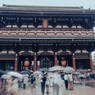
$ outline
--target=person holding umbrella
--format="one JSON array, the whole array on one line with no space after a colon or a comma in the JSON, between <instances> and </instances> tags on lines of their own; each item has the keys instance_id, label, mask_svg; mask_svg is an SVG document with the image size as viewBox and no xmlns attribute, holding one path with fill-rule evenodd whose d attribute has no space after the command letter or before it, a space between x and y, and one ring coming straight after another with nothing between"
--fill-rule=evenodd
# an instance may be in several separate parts
<instances>
[{"instance_id":1,"label":"person holding umbrella","mask_svg":"<svg viewBox=\"0 0 95 95\"><path fill-rule=\"evenodd\" d=\"M17 95L18 87L18 79L16 77L12 76L11 86L10 93L14 95Z\"/></svg>"},{"instance_id":2,"label":"person holding umbrella","mask_svg":"<svg viewBox=\"0 0 95 95\"><path fill-rule=\"evenodd\" d=\"M54 95L56 94L59 95L63 95L63 79L62 81L60 74L59 76L58 71L55 71L53 76L54 88Z\"/></svg>"},{"instance_id":3,"label":"person holding umbrella","mask_svg":"<svg viewBox=\"0 0 95 95\"><path fill-rule=\"evenodd\" d=\"M50 82L48 74L46 74L46 93L49 94L49 84Z\"/></svg>"},{"instance_id":4,"label":"person holding umbrella","mask_svg":"<svg viewBox=\"0 0 95 95\"><path fill-rule=\"evenodd\" d=\"M74 68L67 66L69 67L67 67L64 69L65 75L64 74L65 86L68 91L68 80L70 80L70 84L74 83L73 82L72 74L71 73L75 72ZM70 90L72 88L71 86ZM70 72L70 76L69 74Z\"/></svg>"},{"instance_id":5,"label":"person holding umbrella","mask_svg":"<svg viewBox=\"0 0 95 95\"><path fill-rule=\"evenodd\" d=\"M66 73L65 72L64 77L65 87L67 91L68 89L68 74Z\"/></svg>"},{"instance_id":6,"label":"person holding umbrella","mask_svg":"<svg viewBox=\"0 0 95 95\"><path fill-rule=\"evenodd\" d=\"M52 74L50 75L49 76L49 87L50 85L49 90L49 94L51 95L55 94L53 92L53 85L54 87L53 78L53 74Z\"/></svg>"},{"instance_id":7,"label":"person holding umbrella","mask_svg":"<svg viewBox=\"0 0 95 95\"><path fill-rule=\"evenodd\" d=\"M25 90L28 84L28 75L24 75L23 78L23 89Z\"/></svg>"},{"instance_id":8,"label":"person holding umbrella","mask_svg":"<svg viewBox=\"0 0 95 95\"><path fill-rule=\"evenodd\" d=\"M38 73L36 73L35 76L35 83L36 91L36 95L40 95L41 94L41 90L40 87L41 89L40 83L41 85L41 78L42 76Z\"/></svg>"},{"instance_id":9,"label":"person holding umbrella","mask_svg":"<svg viewBox=\"0 0 95 95\"><path fill-rule=\"evenodd\" d=\"M35 79L35 77L32 71L31 76L31 82L32 86L33 86Z\"/></svg>"},{"instance_id":10,"label":"person holding umbrella","mask_svg":"<svg viewBox=\"0 0 95 95\"><path fill-rule=\"evenodd\" d=\"M71 73L68 74L69 82L69 89L72 90L73 90L73 77Z\"/></svg>"},{"instance_id":11,"label":"person holding umbrella","mask_svg":"<svg viewBox=\"0 0 95 95\"><path fill-rule=\"evenodd\" d=\"M44 73L42 78L40 79L42 80L41 83L41 87L42 95L44 95L45 87L46 80L47 72L46 74Z\"/></svg>"}]
</instances>

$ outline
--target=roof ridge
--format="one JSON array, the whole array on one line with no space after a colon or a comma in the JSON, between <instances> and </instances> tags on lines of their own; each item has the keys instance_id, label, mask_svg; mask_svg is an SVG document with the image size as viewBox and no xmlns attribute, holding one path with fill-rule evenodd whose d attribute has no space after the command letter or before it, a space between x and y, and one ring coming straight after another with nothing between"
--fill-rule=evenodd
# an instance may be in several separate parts
<instances>
[{"instance_id":1,"label":"roof ridge","mask_svg":"<svg viewBox=\"0 0 95 95\"><path fill-rule=\"evenodd\" d=\"M3 7L19 7L24 8L22 7L27 8L61 8L72 9L70 8L75 9L83 9L83 6L37 6L33 5L33 6L28 5L30 6L24 5L11 5L3 4Z\"/></svg>"}]
</instances>

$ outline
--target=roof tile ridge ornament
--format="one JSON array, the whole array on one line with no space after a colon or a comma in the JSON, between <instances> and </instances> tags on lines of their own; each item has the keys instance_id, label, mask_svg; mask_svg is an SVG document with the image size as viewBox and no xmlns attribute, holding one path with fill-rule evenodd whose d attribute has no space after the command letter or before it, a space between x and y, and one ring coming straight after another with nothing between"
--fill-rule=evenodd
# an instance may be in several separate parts
<instances>
[{"instance_id":1,"label":"roof tile ridge ornament","mask_svg":"<svg viewBox=\"0 0 95 95\"><path fill-rule=\"evenodd\" d=\"M29 6L31 5L26 6L28 5L13 5L3 4L3 7L12 7L19 8L17 7L24 8L50 8L48 9L52 8L56 8L67 9L84 9L83 6L43 6L33 5Z\"/></svg>"}]
</instances>

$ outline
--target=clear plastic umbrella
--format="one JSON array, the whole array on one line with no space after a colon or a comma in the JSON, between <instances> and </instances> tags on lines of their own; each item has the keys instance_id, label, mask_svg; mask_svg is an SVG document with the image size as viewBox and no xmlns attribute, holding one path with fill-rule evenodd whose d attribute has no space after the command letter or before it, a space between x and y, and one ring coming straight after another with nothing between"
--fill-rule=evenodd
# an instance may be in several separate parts
<instances>
[{"instance_id":1,"label":"clear plastic umbrella","mask_svg":"<svg viewBox=\"0 0 95 95\"><path fill-rule=\"evenodd\" d=\"M78 72L73 72L72 74L76 75L80 75L82 73Z\"/></svg>"},{"instance_id":2,"label":"clear plastic umbrella","mask_svg":"<svg viewBox=\"0 0 95 95\"><path fill-rule=\"evenodd\" d=\"M35 71L34 74L43 74L39 71Z\"/></svg>"},{"instance_id":3,"label":"clear plastic umbrella","mask_svg":"<svg viewBox=\"0 0 95 95\"><path fill-rule=\"evenodd\" d=\"M64 72L68 73L72 73L75 72L74 68L70 67L66 67L64 70Z\"/></svg>"},{"instance_id":4,"label":"clear plastic umbrella","mask_svg":"<svg viewBox=\"0 0 95 95\"><path fill-rule=\"evenodd\" d=\"M29 74L29 72L27 71L21 71L20 74Z\"/></svg>"},{"instance_id":5,"label":"clear plastic umbrella","mask_svg":"<svg viewBox=\"0 0 95 95\"><path fill-rule=\"evenodd\" d=\"M49 71L64 71L64 68L61 66L56 66L49 68Z\"/></svg>"},{"instance_id":6,"label":"clear plastic umbrella","mask_svg":"<svg viewBox=\"0 0 95 95\"><path fill-rule=\"evenodd\" d=\"M7 74L18 78L21 79L23 78L22 74L18 73L19 72L15 72L11 71L13 72L8 72Z\"/></svg>"},{"instance_id":7,"label":"clear plastic umbrella","mask_svg":"<svg viewBox=\"0 0 95 95\"><path fill-rule=\"evenodd\" d=\"M11 78L11 75L5 74L0 77L3 79L7 79Z\"/></svg>"},{"instance_id":8,"label":"clear plastic umbrella","mask_svg":"<svg viewBox=\"0 0 95 95\"><path fill-rule=\"evenodd\" d=\"M82 74L77 77L81 78L85 78L87 76L84 74Z\"/></svg>"},{"instance_id":9,"label":"clear plastic umbrella","mask_svg":"<svg viewBox=\"0 0 95 95\"><path fill-rule=\"evenodd\" d=\"M39 71L43 71L46 72L50 69L48 68L41 68L43 69L39 69Z\"/></svg>"}]
</instances>

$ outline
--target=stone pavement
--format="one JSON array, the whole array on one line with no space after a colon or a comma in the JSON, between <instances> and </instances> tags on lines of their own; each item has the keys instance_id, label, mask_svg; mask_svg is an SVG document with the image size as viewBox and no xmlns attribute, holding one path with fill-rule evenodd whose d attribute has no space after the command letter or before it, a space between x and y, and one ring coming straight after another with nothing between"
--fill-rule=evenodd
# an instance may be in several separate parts
<instances>
[{"instance_id":1,"label":"stone pavement","mask_svg":"<svg viewBox=\"0 0 95 95\"><path fill-rule=\"evenodd\" d=\"M95 87L91 87L83 85L74 85L74 89L72 90L66 90L64 86L62 89L63 89L63 95L94 95L95 93ZM27 87L24 91L22 88L17 91L16 94L11 94L14 95L42 95L40 91L40 87L39 85L37 92L36 94L36 88L34 87ZM52 86L49 90L49 94L48 95L54 95L53 88ZM3 93L1 94L0 95L5 95ZM47 95L46 93L43 95ZM8 93L8 95L9 95L9 94Z\"/></svg>"},{"instance_id":2,"label":"stone pavement","mask_svg":"<svg viewBox=\"0 0 95 95\"><path fill-rule=\"evenodd\" d=\"M63 95L94 95L95 91L95 88L89 87L90 86L81 85L83 86L79 85L74 85L74 90L65 90L65 86L63 89ZM22 89L18 91L17 95L36 95L36 89L34 88L28 87L30 88L28 88L25 90ZM53 88L49 89L50 90L48 95L52 95L53 95L53 91L52 93L53 89L51 89ZM41 91L37 92L40 93L37 95L42 95L40 92ZM47 95L46 93L43 95ZM40 88L39 87L39 89L40 89Z\"/></svg>"}]
</instances>

